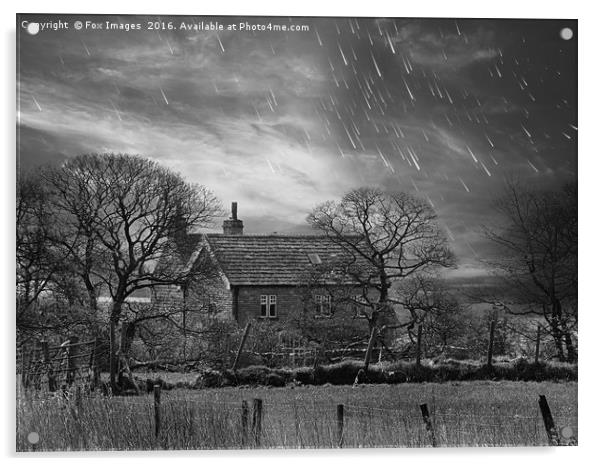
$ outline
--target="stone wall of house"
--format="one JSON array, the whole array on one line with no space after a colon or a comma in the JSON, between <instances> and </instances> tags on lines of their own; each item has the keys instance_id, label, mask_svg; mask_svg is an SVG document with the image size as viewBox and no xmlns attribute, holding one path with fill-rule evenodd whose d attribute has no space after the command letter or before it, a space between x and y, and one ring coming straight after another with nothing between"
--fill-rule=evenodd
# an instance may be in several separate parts
<instances>
[{"instance_id":1,"label":"stone wall of house","mask_svg":"<svg viewBox=\"0 0 602 466\"><path fill-rule=\"evenodd\" d=\"M267 322L272 323L276 329L289 329L294 330L311 340L322 341L324 338L329 341L349 341L361 336L366 336L368 332L368 324L365 318L357 314L358 308L348 300L350 296L361 295L361 289L347 288L338 291L290 286L240 286L236 292L238 296L238 307L234 311L240 326L244 326L248 321ZM275 318L261 317L261 295L277 295L277 314ZM331 295L332 311L332 316L319 315L316 308L316 295ZM394 311L389 315L381 314L380 324L395 324ZM387 330L382 334L387 344L391 344L398 331Z\"/></svg>"},{"instance_id":2,"label":"stone wall of house","mask_svg":"<svg viewBox=\"0 0 602 466\"><path fill-rule=\"evenodd\" d=\"M171 285L158 285L153 287L152 292L152 301L154 305L160 308L164 308L170 306L178 306L182 305L183 301L183 292L179 286Z\"/></svg>"},{"instance_id":3,"label":"stone wall of house","mask_svg":"<svg viewBox=\"0 0 602 466\"><path fill-rule=\"evenodd\" d=\"M274 322L277 327L297 327L302 326L312 321L325 325L330 321L341 319L348 321L356 321L358 327L365 327L365 320L355 318L356 309L342 298L331 296L331 304L333 312L332 319L324 315L318 315L315 306L315 295L325 296L333 294L332 291L318 289L314 288L309 290L303 287L291 286L242 286L238 288L238 305L235 311L239 325L243 326L250 321L267 321ZM269 296L274 294L277 298L277 313L275 318L261 316L261 295ZM346 289L345 293L349 295L360 294L359 290Z\"/></svg>"},{"instance_id":4,"label":"stone wall of house","mask_svg":"<svg viewBox=\"0 0 602 466\"><path fill-rule=\"evenodd\" d=\"M206 314L220 319L229 320L234 319L233 310L233 300L232 291L226 287L225 283L220 277L210 280L204 281L190 287L187 298L187 305L193 309L198 309Z\"/></svg>"},{"instance_id":5,"label":"stone wall of house","mask_svg":"<svg viewBox=\"0 0 602 466\"><path fill-rule=\"evenodd\" d=\"M238 304L236 308L237 321L242 326L246 325L249 321L260 320L267 320L279 323L283 325L287 321L289 317L302 308L302 300L298 288L289 286L241 286L236 288L238 289ZM277 296L277 314L275 318L261 318L261 298L262 294L268 296L273 295Z\"/></svg>"},{"instance_id":6,"label":"stone wall of house","mask_svg":"<svg viewBox=\"0 0 602 466\"><path fill-rule=\"evenodd\" d=\"M344 340L366 335L368 331L366 318L356 315L357 307L348 302L348 297L361 294L361 289L347 288L338 292L314 287L310 289L299 286L240 286L228 289L222 279L217 279L197 284L189 289L185 305L183 290L175 286L161 286L155 288L154 297L157 306L178 307L188 310L187 321L189 328L199 328L204 317L211 316L224 320L235 319L240 327L244 327L248 322L268 322L278 330L289 329L315 340L322 340L325 336L328 341ZM270 296L274 294L277 298L277 313L275 318L261 317L261 295ZM318 315L315 305L315 295L331 296L332 316ZM389 342L392 337L388 332L386 338Z\"/></svg>"},{"instance_id":7,"label":"stone wall of house","mask_svg":"<svg viewBox=\"0 0 602 466\"><path fill-rule=\"evenodd\" d=\"M181 287L172 285L162 285L154 288L153 299L153 303L157 308L172 309L180 308L188 311L189 318L189 322L192 323L196 314L200 318L209 316L226 320L234 318L232 311L233 307L232 294L220 277L214 279L196 283L189 287L185 299L184 291Z\"/></svg>"}]
</instances>

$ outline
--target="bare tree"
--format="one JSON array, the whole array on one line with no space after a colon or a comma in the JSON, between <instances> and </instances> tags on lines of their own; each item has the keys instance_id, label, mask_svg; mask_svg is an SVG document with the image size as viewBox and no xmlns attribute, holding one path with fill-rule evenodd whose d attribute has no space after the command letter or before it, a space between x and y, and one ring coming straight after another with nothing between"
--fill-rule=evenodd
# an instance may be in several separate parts
<instances>
[{"instance_id":1,"label":"bare tree","mask_svg":"<svg viewBox=\"0 0 602 466\"><path fill-rule=\"evenodd\" d=\"M19 308L23 310L36 300L42 292L46 289L55 269L47 241L51 227L51 216L48 210L48 204L46 194L35 177L30 175L24 175L18 180L16 202L16 248L17 270L17 287Z\"/></svg>"},{"instance_id":2,"label":"bare tree","mask_svg":"<svg viewBox=\"0 0 602 466\"><path fill-rule=\"evenodd\" d=\"M50 324L43 321L43 311L40 307L40 299L52 291L53 282L62 271L65 264L60 255L51 248L51 240L53 227L53 218L48 199L48 195L39 179L32 173L27 173L20 176L17 183L16 210L16 277L17 305L16 322L19 342L48 329Z\"/></svg>"},{"instance_id":3,"label":"bare tree","mask_svg":"<svg viewBox=\"0 0 602 466\"><path fill-rule=\"evenodd\" d=\"M362 188L349 191L339 202L330 201L317 206L306 219L314 228L321 231L348 253L352 260L345 264L345 274L352 276L363 291L362 304L367 303L364 308L371 336L378 332L377 326L386 327L382 323L385 317L391 315L393 305L402 303L390 294L392 284L396 281L408 279L416 275L434 272L437 268L451 266L454 261L453 255L447 245L447 240L436 223L436 215L432 208L423 201L403 192L388 193L376 188ZM369 359L371 337L369 342L366 361Z\"/></svg>"},{"instance_id":4,"label":"bare tree","mask_svg":"<svg viewBox=\"0 0 602 466\"><path fill-rule=\"evenodd\" d=\"M462 312L461 305L442 279L435 276L420 274L401 282L395 291L396 298L401 304L406 313L402 325L407 327L408 337L413 344L417 343L416 325L422 325L424 332L423 344L439 351L439 353L444 353L452 340L458 337L463 329Z\"/></svg>"},{"instance_id":5,"label":"bare tree","mask_svg":"<svg viewBox=\"0 0 602 466\"><path fill-rule=\"evenodd\" d=\"M150 160L137 156L118 154L90 154L73 158L58 168L47 172L45 177L52 193L52 199L56 213L65 225L70 225L72 233L81 240L70 251L82 266L80 270L90 273L90 277L100 281L110 295L111 383L115 388L116 362L114 357L118 347L115 330L121 318L125 300L137 290L162 285L183 285L199 270L193 267L186 267L179 258L175 245L169 239L194 227L208 227L221 212L219 202L207 188L186 183L181 176ZM95 291L98 285L90 280L91 291Z\"/></svg>"},{"instance_id":6,"label":"bare tree","mask_svg":"<svg viewBox=\"0 0 602 466\"><path fill-rule=\"evenodd\" d=\"M507 295L501 304L509 313L539 315L545 319L556 346L558 358L562 360L575 361L577 356L573 338L577 328L577 196L576 184L567 185L556 191L535 191L522 186L516 182L508 182L503 196L496 200L494 206L502 221L500 228L486 230L486 236L499 248L499 256L492 264L504 281Z\"/></svg>"}]
</instances>

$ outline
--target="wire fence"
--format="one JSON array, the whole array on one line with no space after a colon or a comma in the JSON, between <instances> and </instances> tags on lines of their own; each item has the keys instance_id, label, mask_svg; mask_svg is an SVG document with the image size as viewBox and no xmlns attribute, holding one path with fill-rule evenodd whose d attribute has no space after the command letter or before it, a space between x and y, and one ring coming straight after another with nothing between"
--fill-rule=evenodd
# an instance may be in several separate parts
<instances>
[{"instance_id":1,"label":"wire fence","mask_svg":"<svg viewBox=\"0 0 602 466\"><path fill-rule=\"evenodd\" d=\"M89 442L88 436L98 439L113 439L114 444L101 444L105 447L120 448L120 442L126 442L129 447L146 448L265 448L277 447L298 448L390 446L432 447L468 445L576 445L578 429L576 411L561 407L552 413L545 396L539 396L539 407L534 401L531 409L518 413L472 411L454 412L441 410L434 406L407 404L403 406L384 406L370 403L296 400L279 402L268 399L217 399L196 397L161 391L161 387L156 384L152 395L132 397L102 396L78 387L54 393L22 389L18 410L29 411L41 417L50 417L46 428L69 430L61 434L65 438L78 437L82 443ZM18 425L18 436L23 437L40 419ZM122 432L123 439L114 432Z\"/></svg>"},{"instance_id":2,"label":"wire fence","mask_svg":"<svg viewBox=\"0 0 602 466\"><path fill-rule=\"evenodd\" d=\"M81 385L94 386L98 385L100 378L99 360L108 355L108 348L102 346L96 339L82 342L76 337L72 337L61 344L51 346L47 341L35 342L30 345L18 348L16 354L16 372L19 377L24 388L30 387L40 390L46 387L51 391L75 385Z\"/></svg>"}]
</instances>

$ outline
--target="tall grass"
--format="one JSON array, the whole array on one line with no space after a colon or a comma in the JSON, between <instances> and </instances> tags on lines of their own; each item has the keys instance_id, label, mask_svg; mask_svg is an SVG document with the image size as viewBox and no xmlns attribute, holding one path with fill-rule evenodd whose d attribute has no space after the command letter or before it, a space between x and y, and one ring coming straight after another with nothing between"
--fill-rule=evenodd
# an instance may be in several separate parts
<instances>
[{"instance_id":1,"label":"tall grass","mask_svg":"<svg viewBox=\"0 0 602 466\"><path fill-rule=\"evenodd\" d=\"M105 397L98 395L85 395L78 409L73 397L20 391L17 402L17 451L71 450L223 449L254 448L250 433L246 444L241 427L241 400L263 399L264 415L260 448L335 448L339 442L336 415L336 404L345 404L344 447L381 447L385 446L416 447L431 446L431 439L420 416L419 403L428 403L432 416L439 445L462 446L546 445L547 438L538 410L537 395L546 394L558 427L570 426L577 432L576 383L492 382L458 382L441 384L365 385L356 387L334 386L283 388L227 388L196 391L176 390L162 393L162 427L159 437L154 436L153 396L127 397ZM38 432L41 441L33 447L26 438L30 432Z\"/></svg>"}]
</instances>

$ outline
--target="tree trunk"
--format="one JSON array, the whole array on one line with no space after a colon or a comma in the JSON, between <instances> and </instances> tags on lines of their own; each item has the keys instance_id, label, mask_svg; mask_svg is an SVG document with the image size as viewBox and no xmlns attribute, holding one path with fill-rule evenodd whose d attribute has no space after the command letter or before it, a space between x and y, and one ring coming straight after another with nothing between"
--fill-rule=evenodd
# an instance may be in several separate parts
<instances>
[{"instance_id":1,"label":"tree trunk","mask_svg":"<svg viewBox=\"0 0 602 466\"><path fill-rule=\"evenodd\" d=\"M119 348L119 344L117 340L117 329L121 315L122 301L118 300L115 300L112 307L110 321L110 349L109 353L110 369L110 385L113 392L118 392L119 387L118 387L116 382L118 359L117 352Z\"/></svg>"},{"instance_id":2,"label":"tree trunk","mask_svg":"<svg viewBox=\"0 0 602 466\"><path fill-rule=\"evenodd\" d=\"M87 293L88 297L88 304L91 309L97 310L97 300L96 291L88 275L84 274L82 277Z\"/></svg>"},{"instance_id":3,"label":"tree trunk","mask_svg":"<svg viewBox=\"0 0 602 466\"><path fill-rule=\"evenodd\" d=\"M120 350L122 355L127 358L131 349L132 344L135 336L136 328L136 322L123 322L122 326L122 330L120 346Z\"/></svg>"},{"instance_id":4,"label":"tree trunk","mask_svg":"<svg viewBox=\"0 0 602 466\"><path fill-rule=\"evenodd\" d=\"M565 362L566 360L565 356L563 343L562 338L562 334L556 325L552 325L551 333L554 340L555 345L557 352L557 356L560 362Z\"/></svg>"},{"instance_id":5,"label":"tree trunk","mask_svg":"<svg viewBox=\"0 0 602 466\"><path fill-rule=\"evenodd\" d=\"M551 333L554 340L558 355L559 361L564 362L566 361L565 353L564 350L563 333L561 330L561 319L560 321L562 311L560 302L555 298L552 303L552 316L550 324L551 326Z\"/></svg>"},{"instance_id":6,"label":"tree trunk","mask_svg":"<svg viewBox=\"0 0 602 466\"><path fill-rule=\"evenodd\" d=\"M420 367L421 365L422 349L422 344L423 328L422 324L419 324L418 326L416 343L415 362L416 367Z\"/></svg>"},{"instance_id":7,"label":"tree trunk","mask_svg":"<svg viewBox=\"0 0 602 466\"><path fill-rule=\"evenodd\" d=\"M116 329L118 322L118 318L116 319L111 315L110 322L110 338L109 359L109 363L110 381L111 389L114 393L117 392L116 375L117 371L116 346L115 337L116 339Z\"/></svg>"},{"instance_id":8,"label":"tree trunk","mask_svg":"<svg viewBox=\"0 0 602 466\"><path fill-rule=\"evenodd\" d=\"M135 334L136 326L135 322L123 322L121 328L120 336L118 361L119 361L118 375L117 379L118 379L119 388L123 390L123 389L132 385L136 386L129 364L129 354ZM125 379L126 377L130 380L131 384L127 383Z\"/></svg>"},{"instance_id":9,"label":"tree trunk","mask_svg":"<svg viewBox=\"0 0 602 466\"><path fill-rule=\"evenodd\" d=\"M576 362L577 358L576 350L575 349L570 332L565 332L564 336L566 349L567 353L567 361L571 363Z\"/></svg>"}]
</instances>

